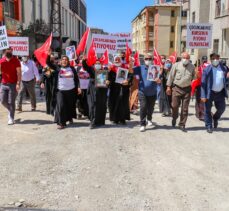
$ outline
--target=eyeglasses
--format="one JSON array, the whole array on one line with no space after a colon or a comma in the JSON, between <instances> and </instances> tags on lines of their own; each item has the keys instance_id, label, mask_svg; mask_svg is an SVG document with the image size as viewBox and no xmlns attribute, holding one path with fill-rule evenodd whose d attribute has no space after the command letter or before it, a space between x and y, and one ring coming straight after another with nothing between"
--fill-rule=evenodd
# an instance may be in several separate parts
<instances>
[{"instance_id":1,"label":"eyeglasses","mask_svg":"<svg viewBox=\"0 0 229 211\"><path fill-rule=\"evenodd\" d=\"M153 60L151 59L153 58L145 58L146 62L148 60L149 61Z\"/></svg>"}]
</instances>

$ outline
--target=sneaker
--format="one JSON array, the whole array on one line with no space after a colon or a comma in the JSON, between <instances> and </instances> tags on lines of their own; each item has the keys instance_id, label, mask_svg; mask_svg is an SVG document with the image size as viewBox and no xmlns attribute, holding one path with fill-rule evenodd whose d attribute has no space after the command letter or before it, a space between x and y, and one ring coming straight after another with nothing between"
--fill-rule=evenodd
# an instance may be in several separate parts
<instances>
[{"instance_id":1,"label":"sneaker","mask_svg":"<svg viewBox=\"0 0 229 211\"><path fill-rule=\"evenodd\" d=\"M153 125L152 121L147 120L149 121L147 121L147 126L153 126Z\"/></svg>"},{"instance_id":2,"label":"sneaker","mask_svg":"<svg viewBox=\"0 0 229 211\"><path fill-rule=\"evenodd\" d=\"M141 126L140 128L140 132L144 132L146 128L145 126Z\"/></svg>"},{"instance_id":3,"label":"sneaker","mask_svg":"<svg viewBox=\"0 0 229 211\"><path fill-rule=\"evenodd\" d=\"M212 132L213 134L213 129L211 128L207 128L207 133L211 134Z\"/></svg>"},{"instance_id":4,"label":"sneaker","mask_svg":"<svg viewBox=\"0 0 229 211\"><path fill-rule=\"evenodd\" d=\"M15 123L14 119L10 117L10 114L8 114L8 125L13 125Z\"/></svg>"}]
</instances>

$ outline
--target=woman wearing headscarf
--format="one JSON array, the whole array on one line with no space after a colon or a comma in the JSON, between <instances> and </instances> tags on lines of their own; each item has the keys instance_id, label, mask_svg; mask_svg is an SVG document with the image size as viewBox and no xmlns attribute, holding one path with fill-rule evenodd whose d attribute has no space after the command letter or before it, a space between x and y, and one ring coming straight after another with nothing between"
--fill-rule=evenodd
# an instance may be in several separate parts
<instances>
[{"instance_id":1,"label":"woman wearing headscarf","mask_svg":"<svg viewBox=\"0 0 229 211\"><path fill-rule=\"evenodd\" d=\"M117 56L114 60L114 63L110 68L108 79L110 83L109 103L110 121L115 123L116 124L126 124L126 120L130 120L129 96L130 94L130 86L132 85L133 77L132 62L130 62L130 65L124 64L122 64L121 58ZM118 83L116 83L116 78L117 72L120 67L122 68L129 69L129 71L128 76L126 80L124 80L122 84Z\"/></svg>"},{"instance_id":2,"label":"woman wearing headscarf","mask_svg":"<svg viewBox=\"0 0 229 211\"><path fill-rule=\"evenodd\" d=\"M55 79L56 99L55 116L55 120L54 120L57 124L58 125L58 129L63 129L67 126L66 125L67 122L72 123L74 117L76 120L76 100L77 94L78 94L82 93L79 87L79 83L78 76L76 70L72 67L70 65L69 58L66 56L62 56L60 63L60 67L52 63L50 59L51 51L50 49L46 62L49 67L54 70L51 74L52 74Z\"/></svg>"},{"instance_id":3,"label":"woman wearing headscarf","mask_svg":"<svg viewBox=\"0 0 229 211\"><path fill-rule=\"evenodd\" d=\"M88 88L87 93L87 99L89 110L90 128L92 129L96 127L105 125L106 114L107 110L107 87L97 87L96 84L96 74L101 73L99 72L105 69L99 59L97 59L95 64L91 66L90 67L87 63L87 59L83 59L82 64L83 68L89 73L89 79L90 79ZM106 80L106 84L108 87L109 83L108 80Z\"/></svg>"},{"instance_id":4,"label":"woman wearing headscarf","mask_svg":"<svg viewBox=\"0 0 229 211\"><path fill-rule=\"evenodd\" d=\"M80 84L81 94L79 95L77 99L78 117L79 119L83 117L81 116L88 117L89 115L89 111L87 99L87 92L89 84L90 79L88 78L90 77L88 72L83 68L82 63L82 57L80 57L78 61L76 61L75 69L76 69L79 78Z\"/></svg>"},{"instance_id":5,"label":"woman wearing headscarf","mask_svg":"<svg viewBox=\"0 0 229 211\"><path fill-rule=\"evenodd\" d=\"M170 71L172 67L172 64L170 60L167 60L163 66L162 64L160 75L161 85L161 89L159 101L159 106L160 112L161 112L163 117L170 116L171 114L171 96L168 96L166 93L168 76Z\"/></svg>"},{"instance_id":6,"label":"woman wearing headscarf","mask_svg":"<svg viewBox=\"0 0 229 211\"><path fill-rule=\"evenodd\" d=\"M52 69L48 66L47 66L43 69L41 79L41 89L44 89L45 94L46 106L46 114L53 115L54 115L54 111L56 106L56 94L55 79L54 74L52 74L54 70ZM50 55L50 61L53 65L57 65L58 63L58 57L57 59L54 55Z\"/></svg>"}]
</instances>

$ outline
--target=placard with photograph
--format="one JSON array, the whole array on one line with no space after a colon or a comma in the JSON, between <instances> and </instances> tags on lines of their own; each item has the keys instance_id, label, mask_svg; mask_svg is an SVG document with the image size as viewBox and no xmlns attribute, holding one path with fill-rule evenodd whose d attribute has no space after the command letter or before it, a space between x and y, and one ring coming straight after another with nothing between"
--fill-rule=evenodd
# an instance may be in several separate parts
<instances>
[{"instance_id":1,"label":"placard with photograph","mask_svg":"<svg viewBox=\"0 0 229 211\"><path fill-rule=\"evenodd\" d=\"M152 66L149 66L147 77L147 80L152 81L156 81L154 80L158 79L160 71L160 66L154 65L150 65Z\"/></svg>"},{"instance_id":2,"label":"placard with photograph","mask_svg":"<svg viewBox=\"0 0 229 211\"><path fill-rule=\"evenodd\" d=\"M114 82L122 84L126 79L127 81L128 75L128 71L129 73L128 69L120 68L119 68L116 75L116 81Z\"/></svg>"},{"instance_id":3,"label":"placard with photograph","mask_svg":"<svg viewBox=\"0 0 229 211\"><path fill-rule=\"evenodd\" d=\"M76 59L76 51L75 46L68 46L70 47L66 47L66 55L69 59L71 61Z\"/></svg>"},{"instance_id":4,"label":"placard with photograph","mask_svg":"<svg viewBox=\"0 0 229 211\"><path fill-rule=\"evenodd\" d=\"M98 70L100 71L96 71L95 78L95 86L99 88L107 88L106 82L108 73L107 70Z\"/></svg>"}]
</instances>

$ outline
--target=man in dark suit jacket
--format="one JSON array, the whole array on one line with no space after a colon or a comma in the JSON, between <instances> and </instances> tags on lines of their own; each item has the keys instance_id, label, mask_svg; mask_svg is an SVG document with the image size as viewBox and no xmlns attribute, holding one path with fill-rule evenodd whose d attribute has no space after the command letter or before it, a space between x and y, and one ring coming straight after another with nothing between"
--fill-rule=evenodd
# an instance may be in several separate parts
<instances>
[{"instance_id":1,"label":"man in dark suit jacket","mask_svg":"<svg viewBox=\"0 0 229 211\"><path fill-rule=\"evenodd\" d=\"M220 57L218 54L214 53L210 55L211 63L208 67L205 68L202 75L201 94L201 99L205 104L205 123L207 130L208 134L213 132L212 125L216 128L218 127L218 122L223 113L224 113L226 106L225 98L229 97L228 96L226 88L226 81L229 76L228 70L219 62ZM212 116L211 110L213 101L216 108L216 113Z\"/></svg>"}]
</instances>

